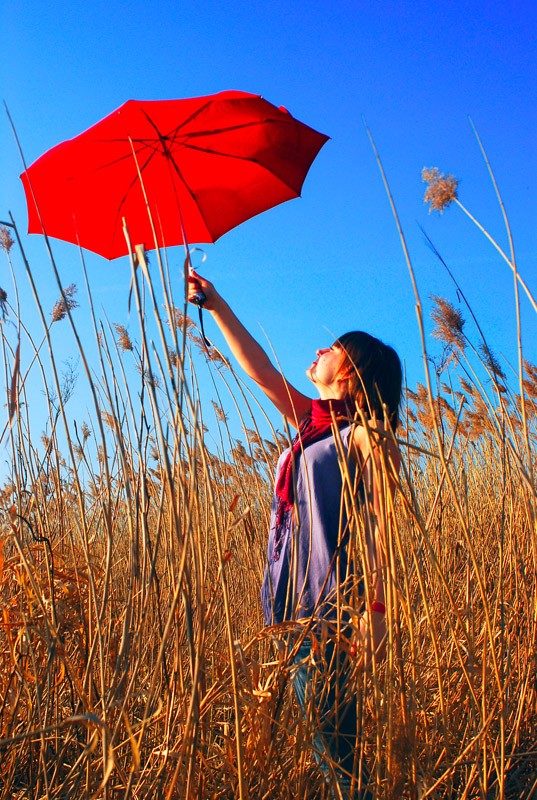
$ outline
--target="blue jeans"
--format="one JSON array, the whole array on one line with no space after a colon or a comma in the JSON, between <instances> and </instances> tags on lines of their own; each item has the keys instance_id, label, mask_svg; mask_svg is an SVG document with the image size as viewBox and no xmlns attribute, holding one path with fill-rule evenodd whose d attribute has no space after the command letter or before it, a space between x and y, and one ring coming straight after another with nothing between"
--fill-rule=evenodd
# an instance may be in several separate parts
<instances>
[{"instance_id":1,"label":"blue jeans","mask_svg":"<svg viewBox=\"0 0 537 800\"><path fill-rule=\"evenodd\" d=\"M332 643L327 643L323 652L313 653L311 639L306 639L301 645L294 660L291 676L296 696L305 719L311 720L314 728L313 738L314 754L321 770L332 787L332 797L345 800L372 800L373 795L367 788L369 774L363 762L357 731L356 697L348 691L349 662L346 655ZM341 795L334 788L337 783Z\"/></svg>"}]
</instances>

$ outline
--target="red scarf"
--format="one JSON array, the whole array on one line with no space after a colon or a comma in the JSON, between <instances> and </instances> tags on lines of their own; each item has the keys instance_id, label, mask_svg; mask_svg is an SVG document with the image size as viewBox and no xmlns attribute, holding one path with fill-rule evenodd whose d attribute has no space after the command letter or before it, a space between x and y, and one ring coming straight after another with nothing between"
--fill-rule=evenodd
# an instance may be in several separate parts
<instances>
[{"instance_id":1,"label":"red scarf","mask_svg":"<svg viewBox=\"0 0 537 800\"><path fill-rule=\"evenodd\" d=\"M350 412L349 401L345 399L341 400L331 399L325 400L315 398L312 402L311 411L303 420L281 467L276 483L275 489L278 500L277 515L277 526L282 523L284 514L293 506L294 498L293 473L293 466L299 453L310 444L323 438L332 428L333 422L339 427L349 423Z\"/></svg>"}]
</instances>

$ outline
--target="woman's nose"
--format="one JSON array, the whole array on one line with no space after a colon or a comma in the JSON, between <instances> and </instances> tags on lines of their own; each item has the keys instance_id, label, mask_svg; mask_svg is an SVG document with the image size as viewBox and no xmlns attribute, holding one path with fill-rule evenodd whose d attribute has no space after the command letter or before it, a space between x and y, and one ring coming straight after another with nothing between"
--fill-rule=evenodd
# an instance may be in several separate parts
<instances>
[{"instance_id":1,"label":"woman's nose","mask_svg":"<svg viewBox=\"0 0 537 800\"><path fill-rule=\"evenodd\" d=\"M321 348L316 351L316 356L318 357L329 350L331 348Z\"/></svg>"}]
</instances>

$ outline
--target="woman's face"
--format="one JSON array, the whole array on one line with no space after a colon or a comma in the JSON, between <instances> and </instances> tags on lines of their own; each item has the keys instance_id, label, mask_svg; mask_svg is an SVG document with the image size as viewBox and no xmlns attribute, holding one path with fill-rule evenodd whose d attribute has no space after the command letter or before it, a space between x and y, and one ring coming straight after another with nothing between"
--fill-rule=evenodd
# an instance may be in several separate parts
<instances>
[{"instance_id":1,"label":"woman's face","mask_svg":"<svg viewBox=\"0 0 537 800\"><path fill-rule=\"evenodd\" d=\"M345 357L344 351L336 343L330 347L317 350L315 360L306 372L307 377L315 384L321 394L332 397L340 397L339 389L340 383L337 379Z\"/></svg>"}]
</instances>

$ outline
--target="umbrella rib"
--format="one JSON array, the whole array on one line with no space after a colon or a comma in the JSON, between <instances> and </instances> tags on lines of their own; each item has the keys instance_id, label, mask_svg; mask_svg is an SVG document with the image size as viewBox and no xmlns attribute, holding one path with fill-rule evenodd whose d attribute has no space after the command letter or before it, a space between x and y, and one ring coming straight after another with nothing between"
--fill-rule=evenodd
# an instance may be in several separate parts
<instances>
[{"instance_id":1,"label":"umbrella rib","mask_svg":"<svg viewBox=\"0 0 537 800\"><path fill-rule=\"evenodd\" d=\"M209 135L216 135L229 132L258 126L261 127L267 124L284 124L291 125L297 121L292 118L288 119L274 119L270 118L250 122L246 122L235 125L231 125L219 128L212 128L205 130L194 131L191 133L186 134L187 137L192 138ZM174 132L174 134L180 128L178 128Z\"/></svg>"},{"instance_id":2,"label":"umbrella rib","mask_svg":"<svg viewBox=\"0 0 537 800\"><path fill-rule=\"evenodd\" d=\"M167 136L173 135L174 139L180 129L193 120L203 112L206 108L210 106L210 102L207 102L184 120L173 130L173 134L167 134L166 137L162 135L157 125L145 109L142 109L142 112L155 131L161 143L166 140Z\"/></svg>"},{"instance_id":3,"label":"umbrella rib","mask_svg":"<svg viewBox=\"0 0 537 800\"><path fill-rule=\"evenodd\" d=\"M152 140L136 139L132 139L131 142L139 144L144 144L146 148L151 149L151 152L143 168L145 168L153 156L161 152L158 147L151 147ZM106 169L123 161L130 159L132 156L132 152L131 152L99 166L95 167L95 171ZM125 143L123 139L108 140L101 140L102 143L106 144L110 142L115 142L119 144L123 144ZM137 155L142 152L142 148L137 151Z\"/></svg>"},{"instance_id":4,"label":"umbrella rib","mask_svg":"<svg viewBox=\"0 0 537 800\"><path fill-rule=\"evenodd\" d=\"M136 184L138 180L138 174L136 173L135 177L131 181L124 194L119 204L113 229L116 230L117 224L120 218L122 209L130 192ZM139 166L140 173L141 175L143 171L147 166L153 157L158 151L154 150L148 157L144 164ZM134 157L137 164L137 153L131 153L131 158Z\"/></svg>"},{"instance_id":5,"label":"umbrella rib","mask_svg":"<svg viewBox=\"0 0 537 800\"><path fill-rule=\"evenodd\" d=\"M240 155L235 155L222 152L185 143L182 145L188 149L221 157L224 157L254 164L276 178L296 194L296 190L294 186L279 175L277 175L258 160ZM175 159L171 159L176 167Z\"/></svg>"},{"instance_id":6,"label":"umbrella rib","mask_svg":"<svg viewBox=\"0 0 537 800\"><path fill-rule=\"evenodd\" d=\"M201 218L206 229L212 237L210 229L204 214L193 192L184 178L180 169L172 155L169 160L169 161L175 170L186 191L191 198ZM172 183L180 216L182 216L181 207L173 180Z\"/></svg>"},{"instance_id":7,"label":"umbrella rib","mask_svg":"<svg viewBox=\"0 0 537 800\"><path fill-rule=\"evenodd\" d=\"M186 139L204 136L211 136L229 132L236 130L240 130L274 121L277 122L277 120L264 120L262 121L247 122L218 128L211 127L207 129L194 131L185 133L181 133L181 129L184 127L184 123L169 131L166 137L175 144L178 137L182 136Z\"/></svg>"},{"instance_id":8,"label":"umbrella rib","mask_svg":"<svg viewBox=\"0 0 537 800\"><path fill-rule=\"evenodd\" d=\"M223 134L255 127L261 127L267 124L284 124L291 125L297 121L294 118L281 120L269 118L269 119L258 120L251 122L246 122L235 125L231 125L219 128L211 128L204 130L195 131L181 135L180 133L181 125L168 133L166 137L173 145L177 145L177 140L180 135L183 137L179 146L183 145L187 146L188 140L208 136L216 136Z\"/></svg>"}]
</instances>

